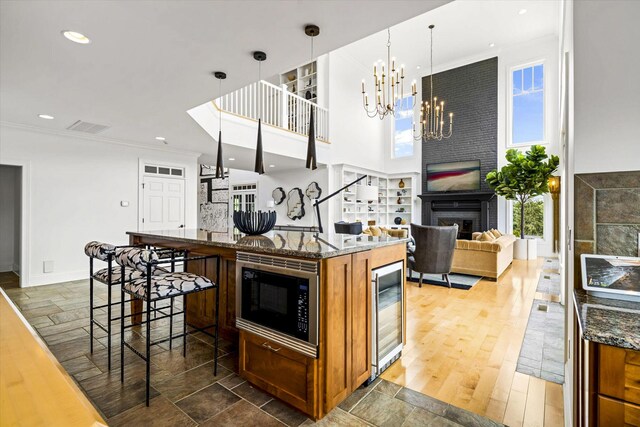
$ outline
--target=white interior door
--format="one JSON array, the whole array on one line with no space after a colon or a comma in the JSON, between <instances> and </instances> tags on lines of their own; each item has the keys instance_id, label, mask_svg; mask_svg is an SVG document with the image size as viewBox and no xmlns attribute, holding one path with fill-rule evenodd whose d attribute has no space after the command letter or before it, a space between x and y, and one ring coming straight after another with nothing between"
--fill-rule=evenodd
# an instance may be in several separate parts
<instances>
[{"instance_id":1,"label":"white interior door","mask_svg":"<svg viewBox=\"0 0 640 427\"><path fill-rule=\"evenodd\" d=\"M184 228L185 196L184 180L180 179L151 176L145 176L143 179L143 206L142 231Z\"/></svg>"}]
</instances>

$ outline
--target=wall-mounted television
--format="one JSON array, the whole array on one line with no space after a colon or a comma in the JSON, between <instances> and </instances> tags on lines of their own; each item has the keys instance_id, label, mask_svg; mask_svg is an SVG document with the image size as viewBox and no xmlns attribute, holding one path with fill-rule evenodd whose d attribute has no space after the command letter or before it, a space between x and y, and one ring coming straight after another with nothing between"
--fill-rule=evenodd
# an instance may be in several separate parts
<instances>
[{"instance_id":1,"label":"wall-mounted television","mask_svg":"<svg viewBox=\"0 0 640 427\"><path fill-rule=\"evenodd\" d=\"M467 161L444 163L435 163L426 165L427 180L427 187L426 191L431 192L466 191L475 191L480 190L480 160Z\"/></svg>"}]
</instances>

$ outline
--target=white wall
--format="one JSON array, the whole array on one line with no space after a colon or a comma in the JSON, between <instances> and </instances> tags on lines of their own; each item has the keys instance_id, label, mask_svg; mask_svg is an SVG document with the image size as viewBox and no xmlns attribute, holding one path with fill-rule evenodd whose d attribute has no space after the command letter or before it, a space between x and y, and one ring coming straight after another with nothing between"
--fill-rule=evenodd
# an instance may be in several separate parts
<instances>
[{"instance_id":1,"label":"white wall","mask_svg":"<svg viewBox=\"0 0 640 427\"><path fill-rule=\"evenodd\" d=\"M16 220L20 213L19 194L19 179L20 167L0 165L0 272L13 271L17 260L19 264L19 252L16 260L16 243L19 244L19 221Z\"/></svg>"},{"instance_id":2,"label":"white wall","mask_svg":"<svg viewBox=\"0 0 640 427\"><path fill-rule=\"evenodd\" d=\"M640 50L638 44L640 37L640 1L574 1L574 62L575 116L575 173L623 171L640 169L640 80L637 76L640 65Z\"/></svg>"},{"instance_id":3,"label":"white wall","mask_svg":"<svg viewBox=\"0 0 640 427\"><path fill-rule=\"evenodd\" d=\"M15 203L14 212L14 240L13 247L14 245L13 265L12 270L19 275L21 266L21 251L22 247L21 243L22 201L22 169L18 167L14 169L15 173L14 186L14 199Z\"/></svg>"},{"instance_id":4,"label":"white wall","mask_svg":"<svg viewBox=\"0 0 640 427\"><path fill-rule=\"evenodd\" d=\"M363 78L370 76L371 72L341 50L330 52L328 61L329 85L329 96L328 100L332 164L339 164L343 163L383 172L385 165L385 152L384 145L388 143L389 139L385 131L385 123L377 118L368 118L362 106L361 83Z\"/></svg>"},{"instance_id":5,"label":"white wall","mask_svg":"<svg viewBox=\"0 0 640 427\"><path fill-rule=\"evenodd\" d=\"M28 282L22 286L38 285L85 278L88 274L88 262L82 248L89 240L97 240L117 244L128 243L127 231L138 229L139 159L184 167L186 179L186 228L195 228L197 223L197 155L174 151L149 149L107 142L98 138L77 137L69 132L49 133L3 124L0 128L0 163L13 160L28 161L30 173L27 191L29 198L28 224L30 237L23 243L28 249ZM43 261L54 261L54 270L50 273L43 273ZM129 207L120 207L120 201L129 201Z\"/></svg>"}]
</instances>

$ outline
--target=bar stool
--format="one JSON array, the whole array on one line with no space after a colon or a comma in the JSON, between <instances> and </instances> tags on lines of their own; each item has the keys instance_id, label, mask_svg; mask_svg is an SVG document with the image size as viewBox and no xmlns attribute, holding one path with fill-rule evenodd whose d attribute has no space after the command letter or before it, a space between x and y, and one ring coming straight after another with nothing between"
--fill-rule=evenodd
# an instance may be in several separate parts
<instances>
[{"instance_id":1,"label":"bar stool","mask_svg":"<svg viewBox=\"0 0 640 427\"><path fill-rule=\"evenodd\" d=\"M122 245L124 246L116 246L111 244L95 241L91 241L85 245L84 251L89 258L89 265L90 275L89 279L90 287L90 351L93 355L94 341L94 325L98 327L107 333L107 349L108 369L111 369L112 322L121 318L112 316L112 307L117 304L129 302L129 300L113 303L112 298L112 291L111 287L121 285L122 282L130 282L131 280L140 278L144 276L144 272L128 267L123 270L120 266L113 263L116 249L123 248L133 248L134 246ZM94 280L107 285L107 304L94 306ZM162 258L172 259L185 253L180 251L170 248L159 248L158 252ZM107 307L107 321L105 325L97 320L93 311ZM102 261L106 263L107 267L94 272L94 260ZM171 271L175 271L175 263L172 263ZM168 272L164 269L159 269L158 272ZM155 313L156 307L154 302L154 311Z\"/></svg>"},{"instance_id":2,"label":"bar stool","mask_svg":"<svg viewBox=\"0 0 640 427\"><path fill-rule=\"evenodd\" d=\"M93 355L94 329L94 325L98 327L107 333L107 349L108 369L111 370L111 340L112 322L120 319L117 317L112 317L112 306L122 303L122 301L115 304L112 301L112 286L119 285L123 282L127 282L142 277L144 273L128 267L123 269L118 266L113 264L115 252L118 247L114 245L95 241L91 241L85 245L84 251L89 258L89 265L90 275L89 279L90 289L90 351ZM107 285L107 304L94 306L94 280ZM107 320L105 325L98 321L93 311L107 307ZM94 272L94 260L102 261L107 263L107 267Z\"/></svg>"},{"instance_id":3,"label":"bar stool","mask_svg":"<svg viewBox=\"0 0 640 427\"><path fill-rule=\"evenodd\" d=\"M124 382L124 348L126 347L146 362L146 406L149 406L150 374L150 347L167 341L171 342L177 338L183 337L183 357L186 357L187 318L186 295L211 289L216 289L215 312L214 317L215 323L201 328L191 326L193 330L202 332L214 338L214 375L217 375L219 322L219 286L208 278L187 272L156 272L160 264L183 262L185 271L188 262L216 258L216 282L219 282L220 260L218 255L199 256L189 257L187 252L180 258L173 257L169 260L161 260L156 251L137 248L116 249L115 260L121 267L122 273L121 278L125 277L125 268L131 268L144 273L144 277L140 277L127 282L122 279L121 286L121 299L124 300L125 293L136 299L146 302L146 309L144 319L141 323L146 326L146 335L145 339L146 349L144 355L124 340L124 331L136 325L130 324L125 327L124 303L121 307L121 339L120 344L121 382ZM151 322L169 317L169 337L151 342ZM173 335L173 316L183 315L183 330L181 334ZM158 309L152 309L152 303L170 299L170 311L168 315ZM173 312L173 299L182 295L182 312ZM213 335L205 330L212 328L216 331ZM160 311L161 316L155 316L155 311ZM155 318L150 318L153 311Z\"/></svg>"}]
</instances>

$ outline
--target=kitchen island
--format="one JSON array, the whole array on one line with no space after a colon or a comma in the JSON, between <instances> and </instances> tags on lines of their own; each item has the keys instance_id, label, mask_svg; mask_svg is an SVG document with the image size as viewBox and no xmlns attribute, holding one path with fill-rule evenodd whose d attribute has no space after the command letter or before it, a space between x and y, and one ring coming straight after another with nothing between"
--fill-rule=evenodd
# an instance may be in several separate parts
<instances>
[{"instance_id":1,"label":"kitchen island","mask_svg":"<svg viewBox=\"0 0 640 427\"><path fill-rule=\"evenodd\" d=\"M574 345L574 356L576 360L574 376L577 404L575 405L577 425L616 426L640 426L640 303L636 301L625 301L591 295L581 289L575 289L573 295L575 313L574 320L579 336Z\"/></svg>"},{"instance_id":2,"label":"kitchen island","mask_svg":"<svg viewBox=\"0 0 640 427\"><path fill-rule=\"evenodd\" d=\"M239 374L254 384L316 419L320 419L372 376L372 291L372 270L401 262L402 273L406 264L406 239L386 237L357 236L289 231L273 231L261 236L244 236L239 234L206 232L202 230L175 230L140 232L129 232L131 243L188 250L190 255L220 255L220 272L216 271L218 264L215 259L201 260L187 263L186 270L218 281L220 288L220 335L239 344ZM316 354L296 351L296 347L275 339L275 335L263 334L236 326L236 313L240 305L240 287L236 287L238 254L247 266L254 261L259 264L265 260L277 260L300 265L303 271L313 264L318 287L317 312L310 310L317 326ZM207 291L187 296L187 323L200 327L214 323L215 292ZM400 306L402 322L401 340L404 341L405 295L402 293ZM402 290L406 274L401 274ZM138 304L132 310L141 311Z\"/></svg>"}]
</instances>

